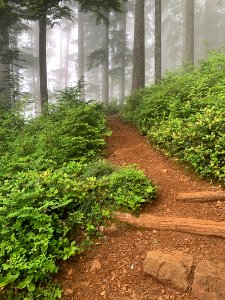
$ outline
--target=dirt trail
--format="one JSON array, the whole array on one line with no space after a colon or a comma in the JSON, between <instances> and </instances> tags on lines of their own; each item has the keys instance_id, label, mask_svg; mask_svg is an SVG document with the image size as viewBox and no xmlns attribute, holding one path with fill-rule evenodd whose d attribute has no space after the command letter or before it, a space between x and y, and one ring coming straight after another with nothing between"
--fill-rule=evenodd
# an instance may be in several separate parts
<instances>
[{"instance_id":1,"label":"dirt trail","mask_svg":"<svg viewBox=\"0 0 225 300\"><path fill-rule=\"evenodd\" d=\"M74 257L64 264L60 273L59 280L63 285L67 300L98 300L102 299L115 300L126 300L131 299L142 300L164 300L168 299L177 300L194 300L188 293L181 293L156 281L142 272L142 263L147 251L159 249L169 252L176 249L192 254L196 262L204 258L213 258L224 259L225 245L224 240L219 238L197 236L192 234L146 230L140 230L124 225L119 225L118 230L114 232L108 232L103 239L94 246L91 251L78 258ZM153 182L159 186L157 201L153 204L146 205L142 212L162 216L190 217L224 221L225 205L216 203L209 203L205 204L176 202L176 196L178 192L190 192L206 190L213 191L221 189L199 179L196 175L188 173L176 163L148 145L146 138L139 135L136 129L130 125L122 123L117 117L109 117L109 126L114 133L108 140L106 152L106 159L118 165L137 164Z\"/></svg>"}]
</instances>

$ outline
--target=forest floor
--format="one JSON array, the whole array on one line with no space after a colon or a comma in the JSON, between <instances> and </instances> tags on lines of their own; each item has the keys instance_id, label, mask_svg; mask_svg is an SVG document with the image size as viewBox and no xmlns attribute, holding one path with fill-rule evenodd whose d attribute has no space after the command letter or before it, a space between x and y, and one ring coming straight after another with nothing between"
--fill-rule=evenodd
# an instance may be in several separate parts
<instances>
[{"instance_id":1,"label":"forest floor","mask_svg":"<svg viewBox=\"0 0 225 300\"><path fill-rule=\"evenodd\" d=\"M190 290L186 293L179 292L172 288L157 281L142 271L142 267L147 251L159 249L168 253L174 250L180 250L190 254L194 257L196 263L203 259L215 258L224 260L225 244L223 238L200 236L192 234L166 231L138 229L125 224L117 224L117 230L107 231L102 239L97 241L90 251L80 256L73 257L63 264L58 279L63 287L66 300L99 300L103 299L114 300L164 300L168 299L175 300L195 300L190 295ZM157 216L185 217L198 218L220 221L225 220L225 205L216 202L208 203L184 203L176 201L176 194L182 192L209 191L220 191L221 187L202 180L182 166L174 159L168 158L149 144L146 138L140 135L134 127L119 120L116 115L108 118L108 124L113 133L107 142L106 157L110 162L122 166L135 163L158 187L157 198L153 204L148 204L143 208L142 213L150 213Z\"/></svg>"}]
</instances>

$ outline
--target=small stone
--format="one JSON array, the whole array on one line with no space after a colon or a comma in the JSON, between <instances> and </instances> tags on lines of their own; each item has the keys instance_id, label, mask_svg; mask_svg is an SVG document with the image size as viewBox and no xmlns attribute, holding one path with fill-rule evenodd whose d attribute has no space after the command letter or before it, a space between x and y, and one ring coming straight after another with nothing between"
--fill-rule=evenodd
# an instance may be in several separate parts
<instances>
[{"instance_id":1,"label":"small stone","mask_svg":"<svg viewBox=\"0 0 225 300\"><path fill-rule=\"evenodd\" d=\"M73 272L73 271L72 267L67 273L68 277L71 277Z\"/></svg>"},{"instance_id":2,"label":"small stone","mask_svg":"<svg viewBox=\"0 0 225 300\"><path fill-rule=\"evenodd\" d=\"M108 234L118 232L118 228L116 224L114 223L112 223L109 227L105 227L104 231L106 232L104 233L110 233Z\"/></svg>"},{"instance_id":3,"label":"small stone","mask_svg":"<svg viewBox=\"0 0 225 300\"><path fill-rule=\"evenodd\" d=\"M105 296L106 295L106 291L104 289L100 294L101 296Z\"/></svg>"},{"instance_id":4,"label":"small stone","mask_svg":"<svg viewBox=\"0 0 225 300\"><path fill-rule=\"evenodd\" d=\"M164 289L162 289L161 293L164 294L166 293L166 290Z\"/></svg>"},{"instance_id":5,"label":"small stone","mask_svg":"<svg viewBox=\"0 0 225 300\"><path fill-rule=\"evenodd\" d=\"M90 271L93 272L97 270L101 269L101 264L99 260L98 259L94 259L91 264L91 266Z\"/></svg>"},{"instance_id":6,"label":"small stone","mask_svg":"<svg viewBox=\"0 0 225 300\"><path fill-rule=\"evenodd\" d=\"M66 289L64 292L65 297L66 296L70 296L69 295L73 294L73 290L71 289Z\"/></svg>"},{"instance_id":7,"label":"small stone","mask_svg":"<svg viewBox=\"0 0 225 300\"><path fill-rule=\"evenodd\" d=\"M168 170L166 169L162 169L162 173L164 173L164 174L168 173Z\"/></svg>"},{"instance_id":8,"label":"small stone","mask_svg":"<svg viewBox=\"0 0 225 300\"><path fill-rule=\"evenodd\" d=\"M153 230L152 233L155 234L157 233L157 230Z\"/></svg>"},{"instance_id":9,"label":"small stone","mask_svg":"<svg viewBox=\"0 0 225 300\"><path fill-rule=\"evenodd\" d=\"M103 233L105 231L105 227L104 226L100 226L98 227L99 231Z\"/></svg>"}]
</instances>

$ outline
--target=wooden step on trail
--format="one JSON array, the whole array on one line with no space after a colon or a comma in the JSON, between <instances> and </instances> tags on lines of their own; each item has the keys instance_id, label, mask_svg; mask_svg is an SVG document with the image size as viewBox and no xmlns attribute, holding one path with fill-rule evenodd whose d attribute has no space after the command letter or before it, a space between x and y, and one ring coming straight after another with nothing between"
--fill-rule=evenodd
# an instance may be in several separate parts
<instances>
[{"instance_id":1,"label":"wooden step on trail","mask_svg":"<svg viewBox=\"0 0 225 300\"><path fill-rule=\"evenodd\" d=\"M225 238L225 222L220 222L208 220L200 219L186 218L164 217L160 217L148 214L143 214L138 217L134 217L133 215L124 213L117 213L117 218L119 221L128 223L133 225L136 227L146 228L151 229L183 232L188 233L207 236L213 236Z\"/></svg>"},{"instance_id":2,"label":"wooden step on trail","mask_svg":"<svg viewBox=\"0 0 225 300\"><path fill-rule=\"evenodd\" d=\"M225 201L225 192L223 191L215 192L207 191L203 191L201 192L183 193L179 193L177 196L177 200L183 202L208 202L221 201Z\"/></svg>"}]
</instances>

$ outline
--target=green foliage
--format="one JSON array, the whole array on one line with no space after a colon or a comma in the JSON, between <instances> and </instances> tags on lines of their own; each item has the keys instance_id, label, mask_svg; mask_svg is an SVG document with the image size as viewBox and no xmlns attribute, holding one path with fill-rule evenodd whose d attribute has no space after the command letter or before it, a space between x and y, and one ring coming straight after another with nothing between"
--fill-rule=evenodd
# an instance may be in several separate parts
<instances>
[{"instance_id":1,"label":"green foliage","mask_svg":"<svg viewBox=\"0 0 225 300\"><path fill-rule=\"evenodd\" d=\"M68 90L66 90L64 99L58 105L51 108L51 113L47 116L42 116L30 121L20 133L10 145L12 150L4 155L1 161L8 161L7 167L7 171L11 173L25 168L42 170L54 165L60 166L65 162L72 160L81 161L88 161L94 158L100 154L105 145L105 138L109 133L106 129L106 123L103 111L101 105L94 103L83 103L75 99L72 101L68 95Z\"/></svg>"},{"instance_id":2,"label":"green foliage","mask_svg":"<svg viewBox=\"0 0 225 300\"><path fill-rule=\"evenodd\" d=\"M89 236L97 231L98 226L103 223L105 219L110 217L111 210L121 208L135 212L139 210L142 203L149 201L155 197L155 189L142 172L131 168L124 168L115 173L112 166L106 164L106 162L100 161L90 166L75 162L66 163L59 169L40 172L32 170L25 172L18 173L10 180L5 180L0 187L0 226L1 230L0 247L0 287L2 287L2 295L7 295L9 299L37 299L39 294L41 299L45 299L41 289L46 293L44 286L58 270L56 263L58 259L66 259L75 254L83 251L85 243ZM54 286L49 286L48 297L52 299L57 299L59 292ZM92 166L96 177L87 177ZM86 173L86 178L79 176Z\"/></svg>"},{"instance_id":3,"label":"green foliage","mask_svg":"<svg viewBox=\"0 0 225 300\"><path fill-rule=\"evenodd\" d=\"M110 183L111 195L115 208L121 208L133 212L139 212L140 208L142 204L155 198L156 188L151 184L142 171L133 169L134 168L129 167L118 170L120 171L113 173L110 177Z\"/></svg>"},{"instance_id":4,"label":"green foliage","mask_svg":"<svg viewBox=\"0 0 225 300\"><path fill-rule=\"evenodd\" d=\"M119 169L104 160L97 160L105 144L105 138L109 133L106 128L106 121L102 106L96 103L86 103L79 100L79 89L71 88L58 93L59 104L51 106L49 115L39 117L25 124L17 113L2 113L0 128L1 154L0 163L0 281L1 299L13 300L56 299L61 298L61 288L51 283L52 276L58 272L58 263L60 259L66 260L72 255L82 253L91 243L91 236L97 233L99 226L109 219L115 209L120 209L138 212L142 203L151 201L155 196L155 188L142 172L131 168Z\"/></svg>"},{"instance_id":5,"label":"green foliage","mask_svg":"<svg viewBox=\"0 0 225 300\"><path fill-rule=\"evenodd\" d=\"M104 176L108 176L109 175L116 171L116 167L110 163L105 160L100 160L84 165L82 172L80 175L80 178L84 179L89 177L93 177L100 178Z\"/></svg>"},{"instance_id":6,"label":"green foliage","mask_svg":"<svg viewBox=\"0 0 225 300\"><path fill-rule=\"evenodd\" d=\"M5 152L9 150L11 144L18 135L24 126L24 122L22 118L16 111L12 110L7 110L5 111L1 106L0 119L0 155L2 156Z\"/></svg>"},{"instance_id":7,"label":"green foliage","mask_svg":"<svg viewBox=\"0 0 225 300\"><path fill-rule=\"evenodd\" d=\"M120 106L117 100L111 100L107 106L103 108L105 109L104 110L107 115L111 115L119 113L120 109Z\"/></svg>"},{"instance_id":8,"label":"green foliage","mask_svg":"<svg viewBox=\"0 0 225 300\"><path fill-rule=\"evenodd\" d=\"M147 134L148 138L166 151L167 154L177 156L182 160L189 163L198 172L204 177L221 181L224 185L225 181L225 127L224 123L225 115L225 92L224 85L225 71L224 67L225 61L225 51L217 52L213 51L207 60L203 60L197 68L187 66L177 72L168 74L158 85L154 85L132 95L128 98L123 112L123 116L125 120L132 122L138 126L141 132Z\"/></svg>"}]
</instances>

